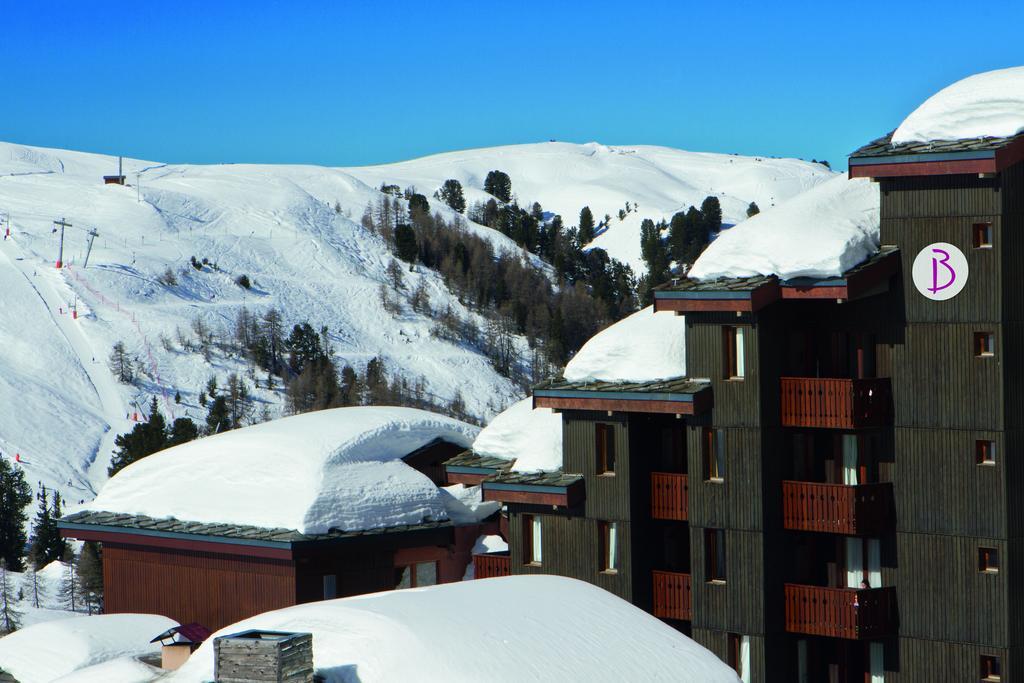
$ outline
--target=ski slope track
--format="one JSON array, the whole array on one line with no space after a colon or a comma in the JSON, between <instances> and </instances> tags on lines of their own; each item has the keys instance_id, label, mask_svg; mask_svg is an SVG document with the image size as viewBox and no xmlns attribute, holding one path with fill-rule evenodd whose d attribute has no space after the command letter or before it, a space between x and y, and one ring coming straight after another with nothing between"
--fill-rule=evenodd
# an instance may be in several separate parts
<instances>
[{"instance_id":1,"label":"ski slope track","mask_svg":"<svg viewBox=\"0 0 1024 683\"><path fill-rule=\"evenodd\" d=\"M509 172L520 204L537 201L573 226L581 206L590 205L597 219L629 203L640 206L622 221L615 218L595 243L640 271L638 237L641 218L664 219L711 194L720 194L727 223L738 219L751 200L767 207L833 176L825 167L801 161L690 153L666 148L547 143L455 152L391 165L345 169L295 165L184 165L124 159L128 186L103 184L102 176L117 173L116 157L0 143L0 214L9 213L12 233L0 250L0 449L6 458L19 454L29 482L58 488L70 503L91 499L105 481L114 437L132 427L128 416L144 412L155 395L167 419L188 416L202 424L206 412L197 399L212 374L223 384L228 374L236 371L252 389L255 415L278 417L283 411L281 384L267 390L265 373L219 349L209 359L180 345L179 338L195 339L191 323L198 318L221 340L229 337L238 312L245 307L258 316L273 306L283 312L287 326L307 320L317 329L325 325L338 361L363 370L368 360L379 356L393 375L425 378L427 392L439 403L461 395L470 413L487 420L521 397L520 389L497 373L479 349L433 337L434 317L411 310L410 295L422 283L435 310L450 308L483 327L484 320L464 307L435 273L421 267L404 273L405 287L392 293L402 310L390 314L380 305L380 288L389 282L386 270L393 257L383 240L359 224L366 207L381 201L380 183L414 186L430 199L431 208L453 220L456 214L431 196L446 178L459 178L470 203L489 198L481 189L488 170ZM138 366L135 384L117 383L106 360L116 341L122 341ZM545 266L497 231L466 221L465 228L489 240L498 252L517 254ZM56 270L59 235L53 221L64 218L71 224L64 234L64 269ZM100 233L85 269L88 230ZM198 271L188 263L191 256L217 264ZM244 273L254 283L248 291L234 283ZM177 283L160 282L169 270Z\"/></svg>"}]
</instances>

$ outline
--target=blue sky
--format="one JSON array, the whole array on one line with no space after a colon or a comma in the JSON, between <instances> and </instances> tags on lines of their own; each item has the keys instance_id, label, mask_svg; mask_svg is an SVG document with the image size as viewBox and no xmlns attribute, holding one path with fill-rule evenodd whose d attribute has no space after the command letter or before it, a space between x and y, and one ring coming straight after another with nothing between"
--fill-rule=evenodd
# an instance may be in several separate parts
<instances>
[{"instance_id":1,"label":"blue sky","mask_svg":"<svg viewBox=\"0 0 1024 683\"><path fill-rule=\"evenodd\" d=\"M1024 63L1019 40L1024 10L1022 2L752 3L684 2L582 3L231 2L99 3L0 1L0 140L117 154L167 162L285 162L348 165L388 162L453 149L554 139L612 144L659 144L694 150L826 159L843 168L847 152L895 127L920 101L942 86L972 73Z\"/></svg>"}]
</instances>

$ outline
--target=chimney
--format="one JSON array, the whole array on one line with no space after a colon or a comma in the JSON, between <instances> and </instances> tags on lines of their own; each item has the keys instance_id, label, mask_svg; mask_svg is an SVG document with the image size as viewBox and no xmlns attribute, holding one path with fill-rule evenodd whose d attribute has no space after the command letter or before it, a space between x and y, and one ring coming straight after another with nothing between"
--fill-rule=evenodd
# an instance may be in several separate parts
<instances>
[{"instance_id":1,"label":"chimney","mask_svg":"<svg viewBox=\"0 0 1024 683\"><path fill-rule=\"evenodd\" d=\"M216 638L214 642L215 670L214 675L216 683L260 683L265 682L314 683L314 675L312 645L312 634L274 631L251 630Z\"/></svg>"}]
</instances>

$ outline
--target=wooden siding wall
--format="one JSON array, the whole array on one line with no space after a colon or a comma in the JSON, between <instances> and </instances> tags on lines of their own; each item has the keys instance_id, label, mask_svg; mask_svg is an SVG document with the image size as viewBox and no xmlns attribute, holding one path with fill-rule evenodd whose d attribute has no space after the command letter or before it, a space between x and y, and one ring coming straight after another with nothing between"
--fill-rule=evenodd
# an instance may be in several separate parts
<instances>
[{"instance_id":1,"label":"wooden siding wall","mask_svg":"<svg viewBox=\"0 0 1024 683\"><path fill-rule=\"evenodd\" d=\"M1015 451L1008 450L1002 432L988 431L897 428L895 432L895 447L899 455L895 463L894 487L897 530L972 536L1005 537L1007 532L1006 497L1006 477L1008 467L1019 460ZM975 440L994 440L997 462L993 465L976 465Z\"/></svg>"},{"instance_id":2,"label":"wooden siding wall","mask_svg":"<svg viewBox=\"0 0 1024 683\"><path fill-rule=\"evenodd\" d=\"M524 547L522 511L510 511L509 529L510 561L511 575L538 574L564 576L585 581L600 587L628 601L633 601L633 568L627 558L632 558L632 544L630 523L620 523L618 530L621 566L616 574L600 572L598 520L581 517L573 517L551 514L540 514L542 529L542 564L538 566L524 564L522 551ZM636 579L650 583L650 575Z\"/></svg>"},{"instance_id":3,"label":"wooden siding wall","mask_svg":"<svg viewBox=\"0 0 1024 683\"><path fill-rule=\"evenodd\" d=\"M745 360L745 378L741 380L725 379L722 334L722 325L744 325L744 317L702 315L699 322L690 322L698 316L687 316L686 343L686 367L688 376L711 378L714 395L713 419L717 426L755 427L760 424L759 386L760 376L758 357L759 338L757 327L745 324L744 344Z\"/></svg>"},{"instance_id":4,"label":"wooden siding wall","mask_svg":"<svg viewBox=\"0 0 1024 683\"><path fill-rule=\"evenodd\" d=\"M687 429L689 484L689 519L691 525L701 527L728 528L751 530L761 530L763 523L762 492L762 430L751 428L722 428L725 438L725 473L722 481L706 481L705 476L703 437L703 427L692 427Z\"/></svg>"},{"instance_id":5,"label":"wooden siding wall","mask_svg":"<svg viewBox=\"0 0 1024 683\"><path fill-rule=\"evenodd\" d=\"M724 584L708 583L705 574L705 554L704 529L691 527L691 562L693 609L693 626L753 635L763 635L765 631L765 601L769 602L769 609L782 609L781 589L777 601L772 594L765 594L765 575L764 536L759 532L728 529L725 531L727 580Z\"/></svg>"},{"instance_id":6,"label":"wooden siding wall","mask_svg":"<svg viewBox=\"0 0 1024 683\"><path fill-rule=\"evenodd\" d=\"M748 635L750 642L751 683L763 683L767 681L786 680L774 675L780 672L766 667L766 655L768 654L764 637L733 631L738 635ZM711 629L694 627L692 631L692 638L697 642L709 650L725 663L729 663L729 653L728 638L729 632ZM768 671L772 671L773 676L769 677Z\"/></svg>"},{"instance_id":7,"label":"wooden siding wall","mask_svg":"<svg viewBox=\"0 0 1024 683\"><path fill-rule=\"evenodd\" d=\"M631 476L628 422L623 415L617 414L610 417L605 413L574 412L563 413L563 469L565 473L583 474L586 493L585 514L589 518L610 521L627 521L631 519ZM615 472L613 476L597 474L595 422L613 425L616 451Z\"/></svg>"},{"instance_id":8,"label":"wooden siding wall","mask_svg":"<svg viewBox=\"0 0 1024 683\"><path fill-rule=\"evenodd\" d=\"M323 576L328 575L336 575L336 597L342 597L395 589L394 549L362 549L356 552L334 553L325 556L296 559L296 598L299 603L323 600Z\"/></svg>"},{"instance_id":9,"label":"wooden siding wall","mask_svg":"<svg viewBox=\"0 0 1024 683\"><path fill-rule=\"evenodd\" d=\"M247 558L202 552L157 549L106 543L103 548L104 606L107 613L131 612L161 614L182 623L198 622L214 630L259 613L296 604L295 568L291 561Z\"/></svg>"},{"instance_id":10,"label":"wooden siding wall","mask_svg":"<svg viewBox=\"0 0 1024 683\"><path fill-rule=\"evenodd\" d=\"M1004 649L970 644L964 644L900 637L895 647L887 647L885 683L934 683L947 681L954 682L974 682L980 680L980 655L995 655L1001 658L1003 681L1015 681L1010 653Z\"/></svg>"}]
</instances>

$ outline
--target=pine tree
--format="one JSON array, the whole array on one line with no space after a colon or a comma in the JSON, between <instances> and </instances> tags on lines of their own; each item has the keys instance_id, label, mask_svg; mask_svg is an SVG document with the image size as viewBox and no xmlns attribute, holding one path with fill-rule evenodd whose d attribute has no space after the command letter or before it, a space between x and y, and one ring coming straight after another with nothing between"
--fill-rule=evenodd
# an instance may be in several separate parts
<instances>
[{"instance_id":1,"label":"pine tree","mask_svg":"<svg viewBox=\"0 0 1024 683\"><path fill-rule=\"evenodd\" d=\"M592 241L594 238L594 233L595 225L593 215L589 206L585 206L580 212L577 236L578 243L581 248Z\"/></svg>"},{"instance_id":2,"label":"pine tree","mask_svg":"<svg viewBox=\"0 0 1024 683\"><path fill-rule=\"evenodd\" d=\"M6 560L0 557L0 635L14 632L19 628L22 615L17 606L12 579L8 572Z\"/></svg>"},{"instance_id":3,"label":"pine tree","mask_svg":"<svg viewBox=\"0 0 1024 683\"><path fill-rule=\"evenodd\" d=\"M401 224L396 226L395 231L395 247L396 255L401 259L411 264L415 263L418 253L418 246L416 236L412 227L407 224Z\"/></svg>"},{"instance_id":4,"label":"pine tree","mask_svg":"<svg viewBox=\"0 0 1024 683\"><path fill-rule=\"evenodd\" d=\"M199 430L194 421L186 417L182 417L175 419L168 434L166 446L168 448L194 440L199 437Z\"/></svg>"},{"instance_id":5,"label":"pine tree","mask_svg":"<svg viewBox=\"0 0 1024 683\"><path fill-rule=\"evenodd\" d=\"M232 426L227 398L222 395L218 395L209 402L209 408L206 420L206 433L211 435L231 430Z\"/></svg>"},{"instance_id":6,"label":"pine tree","mask_svg":"<svg viewBox=\"0 0 1024 683\"><path fill-rule=\"evenodd\" d=\"M118 435L115 439L116 450L108 468L108 474L112 476L125 467L142 458L162 450L167 447L167 437L166 422L158 407L157 398L153 397L151 401L149 418L147 422L137 423L129 433Z\"/></svg>"},{"instance_id":7,"label":"pine tree","mask_svg":"<svg viewBox=\"0 0 1024 683\"><path fill-rule=\"evenodd\" d=\"M108 359L112 372L117 375L119 381L127 384L132 382L134 378L134 374L131 360L122 341L117 341L114 345Z\"/></svg>"},{"instance_id":8,"label":"pine tree","mask_svg":"<svg viewBox=\"0 0 1024 683\"><path fill-rule=\"evenodd\" d=\"M410 216L423 215L430 215L430 207L429 202L425 196L417 193L412 193L408 199Z\"/></svg>"},{"instance_id":9,"label":"pine tree","mask_svg":"<svg viewBox=\"0 0 1024 683\"><path fill-rule=\"evenodd\" d=\"M749 205L746 211L747 218L749 218L760 213L760 209L756 203L752 201Z\"/></svg>"},{"instance_id":10,"label":"pine tree","mask_svg":"<svg viewBox=\"0 0 1024 683\"><path fill-rule=\"evenodd\" d=\"M74 551L70 548L68 548L63 558L65 566L63 575L60 586L60 599L64 609L75 612L81 604L81 587L76 568L76 557Z\"/></svg>"},{"instance_id":11,"label":"pine tree","mask_svg":"<svg viewBox=\"0 0 1024 683\"><path fill-rule=\"evenodd\" d=\"M438 197L451 208L459 213L464 213L466 208L466 202L461 184L457 179L446 179L438 192Z\"/></svg>"},{"instance_id":12,"label":"pine tree","mask_svg":"<svg viewBox=\"0 0 1024 683\"><path fill-rule=\"evenodd\" d=\"M45 586L40 583L36 570L33 563L29 562L25 570L23 577L23 591L27 595L31 605L38 610L45 601L46 597Z\"/></svg>"},{"instance_id":13,"label":"pine tree","mask_svg":"<svg viewBox=\"0 0 1024 683\"><path fill-rule=\"evenodd\" d=\"M61 537L57 523L62 513L59 493L54 492L52 505L48 493L44 486L38 497L39 505L36 516L33 522L32 534L33 538L30 550L30 556L35 569L40 569L54 561L61 559L68 546L66 541Z\"/></svg>"},{"instance_id":14,"label":"pine tree","mask_svg":"<svg viewBox=\"0 0 1024 683\"><path fill-rule=\"evenodd\" d=\"M24 509L32 500L32 489L25 480L23 471L13 465L6 459L0 457L0 556L14 572L22 568L22 557L26 543L26 537L24 528L27 517Z\"/></svg>"},{"instance_id":15,"label":"pine tree","mask_svg":"<svg viewBox=\"0 0 1024 683\"><path fill-rule=\"evenodd\" d=\"M89 614L102 611L103 590L102 552L98 543L91 541L87 541L83 545L76 567L77 576L81 587L82 599L86 606Z\"/></svg>"},{"instance_id":16,"label":"pine tree","mask_svg":"<svg viewBox=\"0 0 1024 683\"><path fill-rule=\"evenodd\" d=\"M720 203L718 198L714 196L708 196L702 203L700 210L703 220L705 233L709 235L720 231L722 223L722 213Z\"/></svg>"},{"instance_id":17,"label":"pine tree","mask_svg":"<svg viewBox=\"0 0 1024 683\"><path fill-rule=\"evenodd\" d=\"M511 201L512 195L512 187L510 177L504 172L497 170L491 170L485 178L484 191L490 194L503 202L507 203Z\"/></svg>"}]
</instances>

